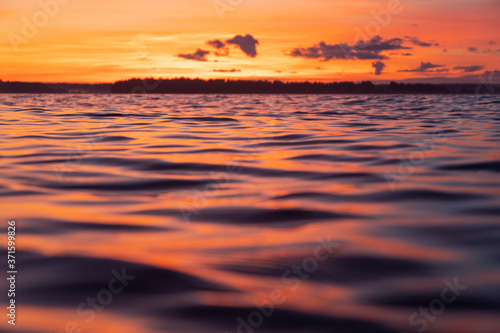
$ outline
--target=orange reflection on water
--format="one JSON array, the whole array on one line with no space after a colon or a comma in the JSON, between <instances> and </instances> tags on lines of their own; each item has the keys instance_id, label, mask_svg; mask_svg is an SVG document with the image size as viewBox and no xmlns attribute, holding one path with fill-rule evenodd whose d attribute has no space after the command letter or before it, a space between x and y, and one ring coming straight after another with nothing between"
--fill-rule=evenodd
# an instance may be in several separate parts
<instances>
[{"instance_id":1,"label":"orange reflection on water","mask_svg":"<svg viewBox=\"0 0 500 333\"><path fill-rule=\"evenodd\" d=\"M23 122L4 128L0 144L3 175L0 186L3 215L17 219L19 230L20 271L40 272L40 278L49 278L46 285L31 275L22 288L48 293L52 290L83 290L95 295L106 281L97 273L108 272L113 264L138 269L137 289L124 290L123 304L117 295L117 308L111 308L85 329L91 332L159 332L170 326L172 332L194 332L202 325L208 333L221 331L216 322L193 323L189 314L206 311L221 321L236 325L233 308L254 309L256 302L265 302L274 289L281 289L286 300L275 309L293 311L293 316L313 326L317 316L380 323L399 330L407 330L408 316L420 306L420 300L439 296L443 279L458 276L470 285L470 294L483 302L481 285L494 285L499 275L495 265L498 225L495 207L498 202L496 127L487 127L488 135L482 135L476 130L485 120L470 118L462 132L446 122L436 125L435 112L413 110L417 115L408 116L415 104L428 105L429 110L454 108L454 100L466 97L388 96L70 96L66 98L81 109L65 107L48 96L37 96L20 111L2 110L0 123ZM61 323L74 317L73 304L54 309L52 301L61 300L56 292L50 301L33 292L22 295L18 326L27 331L62 331ZM298 279L301 275L291 270L314 257L316 248L328 239L341 245L304 277L295 291L283 275ZM401 175L401 167L430 135L429 131L437 125L456 136L438 138L419 164ZM465 309L469 317L460 319L465 328L475 318L484 319L485 332L492 333L492 316ZM451 322L457 315L450 307L430 333L458 328ZM73 284L49 269L54 257L67 274L80 273L83 280ZM322 110L297 114L313 102L322 105ZM392 191L387 174L401 178ZM482 114L494 123L496 115L493 109ZM111 109L119 115L100 117ZM24 103L14 97L8 97L12 103ZM274 109L283 110L278 116L271 113ZM37 104L46 111L32 109ZM266 106L254 101L265 100Z\"/></svg>"}]
</instances>

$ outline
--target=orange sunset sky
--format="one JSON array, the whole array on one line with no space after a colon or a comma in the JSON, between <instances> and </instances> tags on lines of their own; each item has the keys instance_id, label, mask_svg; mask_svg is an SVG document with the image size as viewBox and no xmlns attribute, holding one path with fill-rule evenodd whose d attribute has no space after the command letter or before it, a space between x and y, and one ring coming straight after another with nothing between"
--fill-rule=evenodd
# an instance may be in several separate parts
<instances>
[{"instance_id":1,"label":"orange sunset sky","mask_svg":"<svg viewBox=\"0 0 500 333\"><path fill-rule=\"evenodd\" d=\"M500 0L358 0L343 1L331 0L180 0L0 0L0 79L8 81L81 82L107 82L134 77L179 77L346 81L371 80L400 80L412 78L463 77L465 81L491 71L500 70Z\"/></svg>"}]
</instances>

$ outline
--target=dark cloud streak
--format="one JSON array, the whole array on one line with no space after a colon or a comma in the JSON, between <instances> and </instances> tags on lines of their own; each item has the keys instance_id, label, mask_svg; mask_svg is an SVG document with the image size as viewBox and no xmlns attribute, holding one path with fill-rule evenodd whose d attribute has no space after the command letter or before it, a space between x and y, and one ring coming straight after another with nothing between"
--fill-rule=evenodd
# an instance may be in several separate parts
<instances>
[{"instance_id":1,"label":"dark cloud streak","mask_svg":"<svg viewBox=\"0 0 500 333\"><path fill-rule=\"evenodd\" d=\"M241 71L241 69L234 69L234 68L229 70L227 69L214 69L213 72L228 73L242 72Z\"/></svg>"},{"instance_id":2,"label":"dark cloud streak","mask_svg":"<svg viewBox=\"0 0 500 333\"><path fill-rule=\"evenodd\" d=\"M426 42L422 41L417 37L413 37L407 36L405 38L414 45L420 46L422 47L426 47L439 46L439 43Z\"/></svg>"},{"instance_id":3,"label":"dark cloud streak","mask_svg":"<svg viewBox=\"0 0 500 333\"><path fill-rule=\"evenodd\" d=\"M399 71L397 72L444 72L448 71L448 69L444 69L445 65L441 65L433 64L429 62L421 62L420 66L414 69L397 70ZM435 69L436 70L431 70L431 69Z\"/></svg>"},{"instance_id":4,"label":"dark cloud streak","mask_svg":"<svg viewBox=\"0 0 500 333\"><path fill-rule=\"evenodd\" d=\"M221 48L225 47L225 43L218 39L214 39L216 40L210 40L206 42L206 44L213 47L217 49L221 49Z\"/></svg>"},{"instance_id":5,"label":"dark cloud streak","mask_svg":"<svg viewBox=\"0 0 500 333\"><path fill-rule=\"evenodd\" d=\"M203 61L207 61L206 56L211 52L200 49L196 49L198 50L194 52L189 54L178 54L177 57L189 60Z\"/></svg>"},{"instance_id":6,"label":"dark cloud streak","mask_svg":"<svg viewBox=\"0 0 500 333\"><path fill-rule=\"evenodd\" d=\"M473 65L469 66L459 66L452 68L455 70L461 70L464 72L474 72L485 69L484 68L484 66L478 65Z\"/></svg>"},{"instance_id":7,"label":"dark cloud streak","mask_svg":"<svg viewBox=\"0 0 500 333\"><path fill-rule=\"evenodd\" d=\"M349 59L351 58L363 60L378 60L389 59L386 55L380 54L385 51L411 49L413 48L402 45L404 39L396 38L385 40L378 36L377 36L367 41L359 41L354 45L350 45L346 43L334 44L328 44L323 41L311 47L305 48L295 48L287 54L293 57L299 57L311 59L319 59L322 61L328 61L334 59Z\"/></svg>"}]
</instances>

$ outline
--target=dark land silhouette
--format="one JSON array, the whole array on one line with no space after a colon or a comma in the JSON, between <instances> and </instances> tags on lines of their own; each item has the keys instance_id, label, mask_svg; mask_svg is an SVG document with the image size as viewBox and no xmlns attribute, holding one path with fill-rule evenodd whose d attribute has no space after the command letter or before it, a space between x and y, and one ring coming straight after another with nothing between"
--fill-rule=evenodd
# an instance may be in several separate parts
<instances>
[{"instance_id":1,"label":"dark land silhouette","mask_svg":"<svg viewBox=\"0 0 500 333\"><path fill-rule=\"evenodd\" d=\"M0 93L64 93L68 91L55 88L51 87L48 85L43 83L21 82L6 82L0 81Z\"/></svg>"},{"instance_id":2,"label":"dark land silhouette","mask_svg":"<svg viewBox=\"0 0 500 333\"><path fill-rule=\"evenodd\" d=\"M392 82L388 84L374 84L370 81L356 82L333 82L329 83L317 82L293 82L271 81L236 80L213 79L209 80L181 78L167 79L155 79L151 78L143 79L136 78L127 80L118 81L112 84L87 84L53 83L5 82L0 80L0 93L102 93L125 94L143 94L147 93L162 94L500 94L500 84L469 83L459 84L413 84Z\"/></svg>"},{"instance_id":3,"label":"dark land silhouette","mask_svg":"<svg viewBox=\"0 0 500 333\"><path fill-rule=\"evenodd\" d=\"M45 83L23 82L7 82L0 80L0 93L71 93L110 93L110 89L112 84L108 83L92 84L64 83Z\"/></svg>"}]
</instances>

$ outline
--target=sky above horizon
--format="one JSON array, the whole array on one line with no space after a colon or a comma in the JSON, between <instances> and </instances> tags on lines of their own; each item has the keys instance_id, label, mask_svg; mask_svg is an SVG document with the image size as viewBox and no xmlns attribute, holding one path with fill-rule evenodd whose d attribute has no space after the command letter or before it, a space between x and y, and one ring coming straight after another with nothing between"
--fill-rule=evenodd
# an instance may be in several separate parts
<instances>
[{"instance_id":1,"label":"sky above horizon","mask_svg":"<svg viewBox=\"0 0 500 333\"><path fill-rule=\"evenodd\" d=\"M341 81L378 80L401 80L413 78L462 78L472 82L480 75L500 69L500 0L354 0L346 1L324 0L186 0L182 1L152 0L147 1L129 0L2 0L0 4L0 79L8 81L79 82L108 82L135 77L169 77L303 80Z\"/></svg>"}]
</instances>

